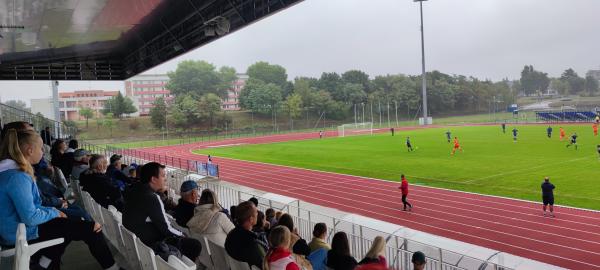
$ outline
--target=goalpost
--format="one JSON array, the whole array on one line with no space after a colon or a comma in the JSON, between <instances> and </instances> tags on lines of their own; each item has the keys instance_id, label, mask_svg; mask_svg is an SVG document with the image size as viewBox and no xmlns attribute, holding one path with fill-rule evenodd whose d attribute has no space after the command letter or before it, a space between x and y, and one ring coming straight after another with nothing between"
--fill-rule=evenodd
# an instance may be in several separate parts
<instances>
[{"instance_id":1,"label":"goalpost","mask_svg":"<svg viewBox=\"0 0 600 270\"><path fill-rule=\"evenodd\" d=\"M372 135L373 133L373 126L372 122L364 122L362 123L355 123L345 124L338 126L338 136L341 137L357 135L368 135L366 134Z\"/></svg>"}]
</instances>

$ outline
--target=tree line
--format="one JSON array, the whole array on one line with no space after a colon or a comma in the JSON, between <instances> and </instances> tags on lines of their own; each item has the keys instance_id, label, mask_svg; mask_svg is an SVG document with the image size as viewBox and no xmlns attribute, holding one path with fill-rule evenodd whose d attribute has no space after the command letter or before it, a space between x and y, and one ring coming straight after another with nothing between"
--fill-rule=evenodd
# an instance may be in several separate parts
<instances>
[{"instance_id":1,"label":"tree line","mask_svg":"<svg viewBox=\"0 0 600 270\"><path fill-rule=\"evenodd\" d=\"M269 115L274 118L287 117L292 125L294 120L309 114L315 116L338 120L350 120L357 117L366 121L371 121L371 115L397 113L404 119L412 119L418 116L421 110L421 75L392 74L370 77L366 72L359 70L350 70L342 73L324 72L318 77L299 77L289 80L286 69L282 66L265 62L257 62L247 68L246 73L249 77L239 97L239 104L243 109L256 114ZM544 93L550 88L557 90L561 94L598 94L598 81L589 76L581 78L572 69L568 69L558 78L549 78L547 73L535 70L533 66L529 65L524 67L519 80L510 81L506 79L501 81L482 80L469 76L445 74L439 71L426 72L428 100L428 109L433 116L456 114L469 114L501 110L510 104L515 103L518 95L534 95ZM167 122L177 127L185 129L192 127L222 128L232 121L222 109L221 99L227 99L227 91L237 78L235 69L230 67L217 67L205 61L182 61L176 70L168 73L170 81L167 86L175 96L175 100L170 103L161 98L155 101L151 114L153 124L158 128L164 128Z\"/></svg>"},{"instance_id":2,"label":"tree line","mask_svg":"<svg viewBox=\"0 0 600 270\"><path fill-rule=\"evenodd\" d=\"M585 78L580 77L571 67L567 69L557 78L550 78L547 73L535 70L533 66L529 65L524 67L522 71L520 80L515 81L514 87L518 92L528 96L535 95L539 95L545 93L550 89L554 90L561 95L578 95L593 96L599 94L600 90L598 80L588 74Z\"/></svg>"}]
</instances>

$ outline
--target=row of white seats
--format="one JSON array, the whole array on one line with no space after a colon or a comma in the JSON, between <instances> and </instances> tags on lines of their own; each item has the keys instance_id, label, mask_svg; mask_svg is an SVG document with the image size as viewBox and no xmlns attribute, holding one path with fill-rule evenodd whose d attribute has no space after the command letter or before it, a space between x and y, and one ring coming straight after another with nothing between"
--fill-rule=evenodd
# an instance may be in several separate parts
<instances>
[{"instance_id":1,"label":"row of white seats","mask_svg":"<svg viewBox=\"0 0 600 270\"><path fill-rule=\"evenodd\" d=\"M103 224L103 232L110 243L122 254L129 258L137 258L137 260L128 260L135 270L187 270L200 269L221 270L225 269L238 270L259 270L260 268L254 267L250 267L247 263L238 261L230 257L226 252L224 248L200 235L195 235L195 238L200 240L202 246L201 253L198 259L200 268L192 261L184 256L180 259L174 256L169 256L167 263L159 256L155 255L152 249L144 244L136 235L124 227L121 223L122 218L121 214L112 205L107 209L97 204L89 194L79 188L78 181L74 179L73 183L75 192L79 194L85 209L88 211L95 221ZM181 231L186 235L190 235L189 230L181 227L169 216L172 226Z\"/></svg>"},{"instance_id":2,"label":"row of white seats","mask_svg":"<svg viewBox=\"0 0 600 270\"><path fill-rule=\"evenodd\" d=\"M4 269L8 265L12 265L12 270L28 270L30 266L30 260L31 256L40 250L48 247L60 244L64 242L64 238L59 238L41 242L30 245L28 244L26 234L26 227L24 223L19 223L16 234L16 240L14 248L3 250L0 246L0 268ZM1 258L8 258L11 260L6 260L2 262ZM12 260L12 263L9 261Z\"/></svg>"}]
</instances>

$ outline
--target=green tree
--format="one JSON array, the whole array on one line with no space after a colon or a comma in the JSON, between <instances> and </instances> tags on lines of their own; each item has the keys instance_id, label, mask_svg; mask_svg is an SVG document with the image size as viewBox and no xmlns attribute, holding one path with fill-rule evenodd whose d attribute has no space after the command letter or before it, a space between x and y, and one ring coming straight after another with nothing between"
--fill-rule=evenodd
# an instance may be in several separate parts
<instances>
[{"instance_id":1,"label":"green tree","mask_svg":"<svg viewBox=\"0 0 600 270\"><path fill-rule=\"evenodd\" d=\"M370 85L369 75L362 71L358 70L349 70L342 74L342 79L345 84L358 84L362 86L362 90L368 93L372 92Z\"/></svg>"},{"instance_id":2,"label":"green tree","mask_svg":"<svg viewBox=\"0 0 600 270\"><path fill-rule=\"evenodd\" d=\"M293 128L293 120L301 116L302 114L302 98L300 95L296 94L290 94L286 99L283 104L285 110L288 114L290 121L290 126L292 130Z\"/></svg>"},{"instance_id":3,"label":"green tree","mask_svg":"<svg viewBox=\"0 0 600 270\"><path fill-rule=\"evenodd\" d=\"M93 118L94 114L94 111L90 108L86 108L80 107L79 110L79 115L84 117L86 120L86 130L89 126L88 123L90 118Z\"/></svg>"},{"instance_id":4,"label":"green tree","mask_svg":"<svg viewBox=\"0 0 600 270\"><path fill-rule=\"evenodd\" d=\"M570 93L575 94L582 92L585 88L585 79L579 77L577 73L571 68L569 68L563 72L560 78L560 80L568 84L569 90Z\"/></svg>"},{"instance_id":5,"label":"green tree","mask_svg":"<svg viewBox=\"0 0 600 270\"><path fill-rule=\"evenodd\" d=\"M106 101L102 110L102 113L105 115L111 113L116 117L120 119L126 114L135 113L137 110L133 104L133 101L128 97L124 97L119 91L118 95Z\"/></svg>"},{"instance_id":6,"label":"green tree","mask_svg":"<svg viewBox=\"0 0 600 270\"><path fill-rule=\"evenodd\" d=\"M366 101L367 95L363 89L363 85L355 83L347 83L342 86L342 87L344 95L343 101L347 104L359 104Z\"/></svg>"},{"instance_id":7,"label":"green tree","mask_svg":"<svg viewBox=\"0 0 600 270\"><path fill-rule=\"evenodd\" d=\"M599 84L598 80L593 77L588 75L585 79L585 90L591 95L592 95L596 94L599 90Z\"/></svg>"},{"instance_id":8,"label":"green tree","mask_svg":"<svg viewBox=\"0 0 600 270\"><path fill-rule=\"evenodd\" d=\"M564 95L568 95L569 93L569 87L568 83L560 79L555 78L551 80L551 87L552 89L557 91L559 94Z\"/></svg>"},{"instance_id":9,"label":"green tree","mask_svg":"<svg viewBox=\"0 0 600 270\"><path fill-rule=\"evenodd\" d=\"M26 102L25 102L21 100L7 100L4 104L18 109L26 111L30 111L30 108L27 108Z\"/></svg>"},{"instance_id":10,"label":"green tree","mask_svg":"<svg viewBox=\"0 0 600 270\"><path fill-rule=\"evenodd\" d=\"M237 78L235 74L235 69L228 67L222 67L218 72L215 66L205 61L186 60L179 63L176 70L168 73L169 78L169 82L166 87L175 95L181 95L190 94L197 98L208 93L213 93L220 97L225 97L227 94L227 89L231 88L231 83Z\"/></svg>"},{"instance_id":11,"label":"green tree","mask_svg":"<svg viewBox=\"0 0 600 270\"><path fill-rule=\"evenodd\" d=\"M334 72L329 73L323 72L320 77L318 83L318 89L321 89L329 92L333 98L337 100L341 100L341 96L344 95L340 93L340 89L343 84L343 82L340 75ZM340 97L339 99L337 98Z\"/></svg>"},{"instance_id":12,"label":"green tree","mask_svg":"<svg viewBox=\"0 0 600 270\"><path fill-rule=\"evenodd\" d=\"M159 97L153 102L153 106L150 110L150 114L152 125L158 129L161 129L166 128L167 108L164 97Z\"/></svg>"},{"instance_id":13,"label":"green tree","mask_svg":"<svg viewBox=\"0 0 600 270\"><path fill-rule=\"evenodd\" d=\"M535 94L539 92L546 92L550 84L550 80L547 75L547 73L540 72L535 70L530 64L529 66L525 66L521 74L520 84L524 93L527 95Z\"/></svg>"},{"instance_id":14,"label":"green tree","mask_svg":"<svg viewBox=\"0 0 600 270\"><path fill-rule=\"evenodd\" d=\"M79 133L79 128L78 130L77 123L74 121L70 120L66 120L64 121L63 122L64 126L68 128L71 131L76 133L71 135L77 135L75 134Z\"/></svg>"},{"instance_id":15,"label":"green tree","mask_svg":"<svg viewBox=\"0 0 600 270\"><path fill-rule=\"evenodd\" d=\"M34 115L33 122L34 128L36 128L40 130L44 129L46 127L50 127L52 130L54 126L54 122L51 120L47 118L40 112L39 112Z\"/></svg>"},{"instance_id":16,"label":"green tree","mask_svg":"<svg viewBox=\"0 0 600 270\"><path fill-rule=\"evenodd\" d=\"M113 118L114 118L114 114L109 112L110 113L105 114L104 119L102 125L110 130L110 136L112 139L112 132L115 125Z\"/></svg>"},{"instance_id":17,"label":"green tree","mask_svg":"<svg viewBox=\"0 0 600 270\"><path fill-rule=\"evenodd\" d=\"M185 94L177 97L171 109L171 116L173 120L174 125L181 128L185 129L189 129L195 125L199 124L201 122L199 117L198 108L198 103L195 98L192 94Z\"/></svg>"},{"instance_id":18,"label":"green tree","mask_svg":"<svg viewBox=\"0 0 600 270\"><path fill-rule=\"evenodd\" d=\"M198 103L198 110L197 114L200 119L208 120L211 130L214 126L214 122L215 118L222 110L221 103L221 99L216 95L212 93L204 94L200 99Z\"/></svg>"},{"instance_id":19,"label":"green tree","mask_svg":"<svg viewBox=\"0 0 600 270\"><path fill-rule=\"evenodd\" d=\"M254 79L249 79L240 95L240 103L243 108L251 110L255 112L268 113L272 113L282 99L282 89L277 85L270 83L266 84L260 80Z\"/></svg>"},{"instance_id":20,"label":"green tree","mask_svg":"<svg viewBox=\"0 0 600 270\"><path fill-rule=\"evenodd\" d=\"M272 65L267 62L260 61L248 67L247 71L248 77L255 79L260 80L266 84L271 83L278 86L283 89L287 82L287 74L285 68L279 65Z\"/></svg>"}]
</instances>

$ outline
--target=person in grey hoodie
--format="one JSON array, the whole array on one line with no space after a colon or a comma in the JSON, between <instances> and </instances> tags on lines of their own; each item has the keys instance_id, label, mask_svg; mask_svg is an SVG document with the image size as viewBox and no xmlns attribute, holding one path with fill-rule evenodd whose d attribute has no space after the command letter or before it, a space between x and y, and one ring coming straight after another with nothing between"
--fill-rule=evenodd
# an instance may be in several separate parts
<instances>
[{"instance_id":1,"label":"person in grey hoodie","mask_svg":"<svg viewBox=\"0 0 600 270\"><path fill-rule=\"evenodd\" d=\"M188 221L187 225L193 237L198 239L201 236L205 236L209 240L223 247L228 233L236 227L230 220L225 213L221 212L221 206L219 205L217 196L211 189L206 189L202 191L199 201L199 205L195 208L193 217Z\"/></svg>"}]
</instances>

